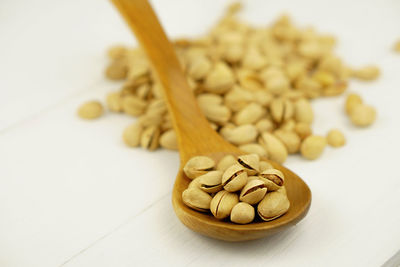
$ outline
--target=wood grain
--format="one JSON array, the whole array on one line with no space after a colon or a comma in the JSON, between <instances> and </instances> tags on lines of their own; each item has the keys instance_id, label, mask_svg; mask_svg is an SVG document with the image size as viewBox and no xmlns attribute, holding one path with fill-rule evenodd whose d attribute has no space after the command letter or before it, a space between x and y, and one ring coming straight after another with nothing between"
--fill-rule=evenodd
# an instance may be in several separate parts
<instances>
[{"instance_id":1,"label":"wood grain","mask_svg":"<svg viewBox=\"0 0 400 267\"><path fill-rule=\"evenodd\" d=\"M311 203L311 192L307 185L296 175L279 164L270 162L283 172L286 178L285 183L291 206L288 212L281 217L269 222L257 221L247 225L240 225L225 221L218 220L209 214L200 213L189 208L182 202L181 194L187 187L190 181L183 173L182 167L189 158L196 155L208 155L217 161L227 154L239 155L243 153L234 146L228 143L212 129L199 108L172 46L164 32L154 12L148 2L144 0L112 0L138 39L142 47L145 51L162 86L168 107L178 139L181 163L181 167L174 186L172 200L173 206L177 216L187 227L199 233L215 238L230 241L240 241L256 239L271 235L295 224L305 216Z\"/></svg>"}]
</instances>

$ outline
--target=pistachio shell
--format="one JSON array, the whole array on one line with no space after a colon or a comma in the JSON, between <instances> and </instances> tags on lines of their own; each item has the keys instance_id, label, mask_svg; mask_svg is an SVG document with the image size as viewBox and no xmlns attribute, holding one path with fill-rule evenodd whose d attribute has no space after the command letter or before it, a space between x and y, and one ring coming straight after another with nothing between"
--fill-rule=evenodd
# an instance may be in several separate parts
<instances>
[{"instance_id":1,"label":"pistachio shell","mask_svg":"<svg viewBox=\"0 0 400 267\"><path fill-rule=\"evenodd\" d=\"M270 112L273 119L276 123L282 123L288 120L293 116L294 112L294 108L292 103L288 100L281 98L275 98L271 103L270 108Z\"/></svg>"},{"instance_id":2,"label":"pistachio shell","mask_svg":"<svg viewBox=\"0 0 400 267\"><path fill-rule=\"evenodd\" d=\"M271 134L267 132L266 132L261 135L259 142L267 151L270 159L279 163L283 163L286 159L288 154L286 147L284 145L278 138Z\"/></svg>"},{"instance_id":3,"label":"pistachio shell","mask_svg":"<svg viewBox=\"0 0 400 267\"><path fill-rule=\"evenodd\" d=\"M208 74L205 79L204 85L207 91L214 93L220 94L224 93L228 90L233 86L235 81L234 76L229 66L222 62L217 62Z\"/></svg>"},{"instance_id":4,"label":"pistachio shell","mask_svg":"<svg viewBox=\"0 0 400 267\"><path fill-rule=\"evenodd\" d=\"M135 123L125 128L125 129L123 133L123 139L125 143L126 144L131 147L137 147L140 143L140 141L143 129L141 125L139 123Z\"/></svg>"},{"instance_id":5,"label":"pistachio shell","mask_svg":"<svg viewBox=\"0 0 400 267\"><path fill-rule=\"evenodd\" d=\"M268 155L268 154L264 147L258 144L253 143L251 144L247 144L239 146L239 149L247 153L256 154L260 156L261 157L267 157Z\"/></svg>"},{"instance_id":6,"label":"pistachio shell","mask_svg":"<svg viewBox=\"0 0 400 267\"><path fill-rule=\"evenodd\" d=\"M226 131L221 131L222 136L228 141L236 145L248 144L249 143L254 142L258 134L257 130L255 126L250 124L245 124L232 129L226 129Z\"/></svg>"},{"instance_id":7,"label":"pistachio shell","mask_svg":"<svg viewBox=\"0 0 400 267\"><path fill-rule=\"evenodd\" d=\"M310 102L306 99L303 98L296 101L295 106L295 118L297 122L301 122L309 124L313 123L312 122L314 117L312 108Z\"/></svg>"},{"instance_id":8,"label":"pistachio shell","mask_svg":"<svg viewBox=\"0 0 400 267\"><path fill-rule=\"evenodd\" d=\"M188 160L183 169L184 172L188 178L193 179L206 173L212 169L215 165L215 164L214 160L208 157L204 156L196 156Z\"/></svg>"},{"instance_id":9,"label":"pistachio shell","mask_svg":"<svg viewBox=\"0 0 400 267\"><path fill-rule=\"evenodd\" d=\"M230 192L234 192L242 189L247 182L247 174L244 167L238 164L235 164L230 167L226 170L225 171L222 177L222 184L225 190Z\"/></svg>"},{"instance_id":10,"label":"pistachio shell","mask_svg":"<svg viewBox=\"0 0 400 267\"><path fill-rule=\"evenodd\" d=\"M259 155L255 154L250 154L246 155L242 155L238 157L238 163L242 166L243 166L246 171L248 175L254 175L259 172Z\"/></svg>"},{"instance_id":11,"label":"pistachio shell","mask_svg":"<svg viewBox=\"0 0 400 267\"><path fill-rule=\"evenodd\" d=\"M238 112L236 114L233 119L234 123L237 125L252 124L258 121L265 113L265 112L264 108L260 105L256 103L253 103L249 104Z\"/></svg>"},{"instance_id":12,"label":"pistachio shell","mask_svg":"<svg viewBox=\"0 0 400 267\"><path fill-rule=\"evenodd\" d=\"M262 200L267 192L267 188L264 182L258 179L253 179L247 183L241 191L240 196L240 201L242 201L252 205L257 203Z\"/></svg>"},{"instance_id":13,"label":"pistachio shell","mask_svg":"<svg viewBox=\"0 0 400 267\"><path fill-rule=\"evenodd\" d=\"M260 173L259 176L260 180L262 180L265 184L269 192L271 191L275 191L279 189L283 186L284 182L284 176L282 172L276 169L270 168L272 169L267 169Z\"/></svg>"},{"instance_id":14,"label":"pistachio shell","mask_svg":"<svg viewBox=\"0 0 400 267\"><path fill-rule=\"evenodd\" d=\"M198 177L200 185L200 189L208 193L215 193L221 190L222 188L222 176L223 172L221 171L211 171L207 173Z\"/></svg>"},{"instance_id":15,"label":"pistachio shell","mask_svg":"<svg viewBox=\"0 0 400 267\"><path fill-rule=\"evenodd\" d=\"M237 162L234 156L230 155L226 155L220 160L217 166L217 170L224 171L228 168L233 165Z\"/></svg>"},{"instance_id":16,"label":"pistachio shell","mask_svg":"<svg viewBox=\"0 0 400 267\"><path fill-rule=\"evenodd\" d=\"M94 119L100 117L103 113L103 107L100 102L96 101L89 101L80 106L78 110L78 116L84 119Z\"/></svg>"},{"instance_id":17,"label":"pistachio shell","mask_svg":"<svg viewBox=\"0 0 400 267\"><path fill-rule=\"evenodd\" d=\"M160 145L164 148L170 149L173 150L178 150L177 138L174 130L172 129L163 133L160 137Z\"/></svg>"},{"instance_id":18,"label":"pistachio shell","mask_svg":"<svg viewBox=\"0 0 400 267\"><path fill-rule=\"evenodd\" d=\"M285 192L283 191L276 191L268 193L267 193L263 200L258 204L257 209L258 214L262 220L266 221L270 221L277 218L281 216L287 212L290 206L290 203Z\"/></svg>"},{"instance_id":19,"label":"pistachio shell","mask_svg":"<svg viewBox=\"0 0 400 267\"><path fill-rule=\"evenodd\" d=\"M215 218L219 219L223 219L230 216L232 208L239 202L239 198L237 194L228 192L229 191L222 190L217 193L212 199L210 205L210 209Z\"/></svg>"},{"instance_id":20,"label":"pistachio shell","mask_svg":"<svg viewBox=\"0 0 400 267\"><path fill-rule=\"evenodd\" d=\"M141 146L149 150L155 150L159 145L159 141L160 131L159 127L155 126L151 126L143 130L140 141Z\"/></svg>"},{"instance_id":21,"label":"pistachio shell","mask_svg":"<svg viewBox=\"0 0 400 267\"><path fill-rule=\"evenodd\" d=\"M301 140L299 136L293 131L279 130L278 130L274 132L274 134L285 146L288 152L291 154L298 152L298 151L300 147Z\"/></svg>"},{"instance_id":22,"label":"pistachio shell","mask_svg":"<svg viewBox=\"0 0 400 267\"><path fill-rule=\"evenodd\" d=\"M305 139L302 143L300 149L302 156L310 160L313 160L319 157L322 153L326 145L326 140L324 137L315 135L311 135Z\"/></svg>"},{"instance_id":23,"label":"pistachio shell","mask_svg":"<svg viewBox=\"0 0 400 267\"><path fill-rule=\"evenodd\" d=\"M260 171L261 172L262 172L268 169L272 169L274 167L268 162L264 161L260 161L259 165Z\"/></svg>"},{"instance_id":24,"label":"pistachio shell","mask_svg":"<svg viewBox=\"0 0 400 267\"><path fill-rule=\"evenodd\" d=\"M206 212L210 209L210 204L212 200L212 198L210 195L196 187L191 187L182 192L182 199L185 204L191 208L199 211Z\"/></svg>"},{"instance_id":25,"label":"pistachio shell","mask_svg":"<svg viewBox=\"0 0 400 267\"><path fill-rule=\"evenodd\" d=\"M241 224L245 224L249 223L253 221L255 216L255 212L254 207L247 203L243 202L238 202L232 209L230 217L230 220L235 223Z\"/></svg>"}]
</instances>

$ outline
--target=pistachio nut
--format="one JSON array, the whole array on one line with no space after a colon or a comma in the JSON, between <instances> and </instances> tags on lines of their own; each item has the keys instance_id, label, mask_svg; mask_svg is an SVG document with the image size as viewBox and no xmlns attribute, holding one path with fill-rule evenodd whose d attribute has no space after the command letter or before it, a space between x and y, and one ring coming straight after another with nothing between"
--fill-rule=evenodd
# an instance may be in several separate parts
<instances>
[{"instance_id":1,"label":"pistachio nut","mask_svg":"<svg viewBox=\"0 0 400 267\"><path fill-rule=\"evenodd\" d=\"M270 132L271 131L275 128L274 123L269 119L265 118L260 120L255 124L255 125L257 129L260 133L266 132Z\"/></svg>"},{"instance_id":2,"label":"pistachio nut","mask_svg":"<svg viewBox=\"0 0 400 267\"><path fill-rule=\"evenodd\" d=\"M300 138L302 140L311 135L312 133L312 131L310 125L306 123L297 123L295 126L294 130L296 133Z\"/></svg>"},{"instance_id":3,"label":"pistachio nut","mask_svg":"<svg viewBox=\"0 0 400 267\"><path fill-rule=\"evenodd\" d=\"M178 150L177 138L174 130L172 129L166 131L160 136L160 140L159 140L161 147L166 148L172 150Z\"/></svg>"},{"instance_id":4,"label":"pistachio nut","mask_svg":"<svg viewBox=\"0 0 400 267\"><path fill-rule=\"evenodd\" d=\"M256 102L264 107L268 107L270 104L273 98L272 94L266 91L262 90L258 90L253 93L253 97Z\"/></svg>"},{"instance_id":5,"label":"pistachio nut","mask_svg":"<svg viewBox=\"0 0 400 267\"><path fill-rule=\"evenodd\" d=\"M207 119L208 119L213 122L221 124L228 122L231 116L231 112L227 107L222 105L218 105L210 103L211 104L201 105L200 107L202 110Z\"/></svg>"},{"instance_id":6,"label":"pistachio nut","mask_svg":"<svg viewBox=\"0 0 400 267\"><path fill-rule=\"evenodd\" d=\"M329 131L326 138L329 145L333 147L339 147L343 146L346 142L345 138L343 134L340 130L336 129L333 129Z\"/></svg>"},{"instance_id":7,"label":"pistachio nut","mask_svg":"<svg viewBox=\"0 0 400 267\"><path fill-rule=\"evenodd\" d=\"M210 105L221 105L223 101L223 99L220 95L209 93L204 93L197 96L197 101L200 107L202 107Z\"/></svg>"},{"instance_id":8,"label":"pistachio nut","mask_svg":"<svg viewBox=\"0 0 400 267\"><path fill-rule=\"evenodd\" d=\"M250 124L245 124L232 129L226 129L225 131L221 131L222 136L229 142L233 144L238 145L246 144L254 142L258 134L258 132L255 126Z\"/></svg>"},{"instance_id":9,"label":"pistachio nut","mask_svg":"<svg viewBox=\"0 0 400 267\"><path fill-rule=\"evenodd\" d=\"M204 84L206 90L213 93L220 94L224 93L228 90L233 86L235 81L234 76L231 70L227 64L221 61L215 64L211 70L207 75L205 79Z\"/></svg>"},{"instance_id":10,"label":"pistachio nut","mask_svg":"<svg viewBox=\"0 0 400 267\"><path fill-rule=\"evenodd\" d=\"M149 150L154 150L159 147L159 142L160 130L158 126L150 126L143 130L140 141L142 148L145 148Z\"/></svg>"},{"instance_id":11,"label":"pistachio nut","mask_svg":"<svg viewBox=\"0 0 400 267\"><path fill-rule=\"evenodd\" d=\"M264 147L260 145L255 143L250 143L252 144L247 144L239 146L239 149L247 153L252 154L256 154L260 156L261 157L267 157L268 155L268 154Z\"/></svg>"},{"instance_id":12,"label":"pistachio nut","mask_svg":"<svg viewBox=\"0 0 400 267\"><path fill-rule=\"evenodd\" d=\"M121 93L119 92L113 92L109 94L108 93L106 100L107 106L110 111L117 112L121 112L123 109L122 104L122 100Z\"/></svg>"},{"instance_id":13,"label":"pistachio nut","mask_svg":"<svg viewBox=\"0 0 400 267\"><path fill-rule=\"evenodd\" d=\"M106 68L105 73L106 77L111 80L121 80L126 78L127 74L127 67L124 61L125 60L120 59L119 60L115 60Z\"/></svg>"},{"instance_id":14,"label":"pistachio nut","mask_svg":"<svg viewBox=\"0 0 400 267\"><path fill-rule=\"evenodd\" d=\"M182 192L182 199L184 203L185 204L191 208L202 212L206 212L210 209L210 205L212 200L212 197L207 193L195 187L191 187Z\"/></svg>"},{"instance_id":15,"label":"pistachio nut","mask_svg":"<svg viewBox=\"0 0 400 267\"><path fill-rule=\"evenodd\" d=\"M284 182L284 176L282 172L276 169L270 168L272 169L267 169L260 173L259 176L260 180L262 180L265 184L268 190L268 192L273 191L275 191L279 189L283 186Z\"/></svg>"},{"instance_id":16,"label":"pistachio nut","mask_svg":"<svg viewBox=\"0 0 400 267\"><path fill-rule=\"evenodd\" d=\"M380 71L378 67L376 66L365 66L365 67L355 70L353 70L352 75L352 76L361 80L374 80L378 78L380 74Z\"/></svg>"},{"instance_id":17,"label":"pistachio nut","mask_svg":"<svg viewBox=\"0 0 400 267\"><path fill-rule=\"evenodd\" d=\"M233 118L234 123L237 125L252 124L256 122L265 114L265 110L264 109L260 104L254 103L250 103L245 107L238 112L237 112Z\"/></svg>"},{"instance_id":18,"label":"pistachio nut","mask_svg":"<svg viewBox=\"0 0 400 267\"><path fill-rule=\"evenodd\" d=\"M242 224L247 224L253 221L255 216L255 212L254 207L249 204L245 202L238 202L232 209L230 216L230 220L235 223Z\"/></svg>"},{"instance_id":19,"label":"pistachio nut","mask_svg":"<svg viewBox=\"0 0 400 267\"><path fill-rule=\"evenodd\" d=\"M89 101L80 106L78 110L78 116L84 119L94 119L100 117L103 113L103 107L100 102L96 101Z\"/></svg>"},{"instance_id":20,"label":"pistachio nut","mask_svg":"<svg viewBox=\"0 0 400 267\"><path fill-rule=\"evenodd\" d=\"M326 145L326 140L324 137L315 135L310 135L303 141L300 147L300 151L303 157L307 158L308 159L313 160L319 157L322 153Z\"/></svg>"},{"instance_id":21,"label":"pistachio nut","mask_svg":"<svg viewBox=\"0 0 400 267\"><path fill-rule=\"evenodd\" d=\"M208 193L215 193L221 190L222 190L222 176L223 172L221 171L210 171L207 173L202 175L195 179L199 179L200 189Z\"/></svg>"},{"instance_id":22,"label":"pistachio nut","mask_svg":"<svg viewBox=\"0 0 400 267\"><path fill-rule=\"evenodd\" d=\"M301 140L299 136L293 131L277 130L274 133L274 134L285 146L288 152L288 153L292 154L298 152L298 151L300 147Z\"/></svg>"},{"instance_id":23,"label":"pistachio nut","mask_svg":"<svg viewBox=\"0 0 400 267\"><path fill-rule=\"evenodd\" d=\"M230 108L231 110L235 112L240 110L253 101L253 95L248 91L244 90L240 87L238 86L234 86L230 91L226 93L224 99L226 106Z\"/></svg>"},{"instance_id":24,"label":"pistachio nut","mask_svg":"<svg viewBox=\"0 0 400 267\"><path fill-rule=\"evenodd\" d=\"M217 170L221 171L225 171L228 168L233 165L237 162L234 156L232 155L226 155L221 159L217 165Z\"/></svg>"},{"instance_id":25,"label":"pistachio nut","mask_svg":"<svg viewBox=\"0 0 400 267\"><path fill-rule=\"evenodd\" d=\"M287 150L284 144L276 137L273 134L266 132L260 136L259 141L259 142L267 151L270 159L279 163L283 163L286 159L288 154Z\"/></svg>"},{"instance_id":26,"label":"pistachio nut","mask_svg":"<svg viewBox=\"0 0 400 267\"><path fill-rule=\"evenodd\" d=\"M209 157L205 156L195 156L188 160L183 169L184 172L188 178L193 179L206 173L211 170L215 165L215 164L214 160Z\"/></svg>"},{"instance_id":27,"label":"pistachio nut","mask_svg":"<svg viewBox=\"0 0 400 267\"><path fill-rule=\"evenodd\" d=\"M130 95L126 95L128 96L123 97L122 102L123 111L127 114L129 115L136 116L141 115L144 111L146 107L146 101L136 96Z\"/></svg>"},{"instance_id":28,"label":"pistachio nut","mask_svg":"<svg viewBox=\"0 0 400 267\"><path fill-rule=\"evenodd\" d=\"M125 143L126 144L131 147L135 147L139 146L142 133L143 129L141 125L139 123L135 123L126 127L123 133L123 139Z\"/></svg>"},{"instance_id":29,"label":"pistachio nut","mask_svg":"<svg viewBox=\"0 0 400 267\"><path fill-rule=\"evenodd\" d=\"M345 104L345 110L347 114L351 114L351 111L357 106L362 104L363 102L361 98L358 94L357 94L352 93L347 96Z\"/></svg>"},{"instance_id":30,"label":"pistachio nut","mask_svg":"<svg viewBox=\"0 0 400 267\"><path fill-rule=\"evenodd\" d=\"M290 203L285 192L283 191L278 190L278 191L271 192L266 194L263 200L258 204L257 208L257 212L260 218L265 221L270 221L277 218L281 216L287 212L290 206Z\"/></svg>"},{"instance_id":31,"label":"pistachio nut","mask_svg":"<svg viewBox=\"0 0 400 267\"><path fill-rule=\"evenodd\" d=\"M314 117L312 108L310 103L307 99L301 98L295 102L295 118L297 122L301 122L309 124L313 123L312 122Z\"/></svg>"},{"instance_id":32,"label":"pistachio nut","mask_svg":"<svg viewBox=\"0 0 400 267\"><path fill-rule=\"evenodd\" d=\"M262 172L268 169L272 169L273 168L272 164L271 164L268 162L264 161L260 161L259 165L260 171L261 172Z\"/></svg>"},{"instance_id":33,"label":"pistachio nut","mask_svg":"<svg viewBox=\"0 0 400 267\"><path fill-rule=\"evenodd\" d=\"M350 117L351 122L355 125L361 127L365 127L370 125L375 121L376 117L376 111L374 107L368 105L362 104L361 104L355 107L351 110Z\"/></svg>"},{"instance_id":34,"label":"pistachio nut","mask_svg":"<svg viewBox=\"0 0 400 267\"><path fill-rule=\"evenodd\" d=\"M188 73L192 78L196 80L200 80L204 78L210 71L212 67L212 63L211 62L207 57L203 56L197 56L190 64L188 69Z\"/></svg>"},{"instance_id":35,"label":"pistachio nut","mask_svg":"<svg viewBox=\"0 0 400 267\"><path fill-rule=\"evenodd\" d=\"M240 201L242 201L252 205L256 204L262 200L267 192L267 188L264 182L258 179L253 179L247 183L241 191L240 196Z\"/></svg>"},{"instance_id":36,"label":"pistachio nut","mask_svg":"<svg viewBox=\"0 0 400 267\"><path fill-rule=\"evenodd\" d=\"M225 190L230 192L234 192L242 189L247 182L247 173L245 169L242 165L236 164L225 170L222 177L222 184Z\"/></svg>"},{"instance_id":37,"label":"pistachio nut","mask_svg":"<svg viewBox=\"0 0 400 267\"><path fill-rule=\"evenodd\" d=\"M254 175L259 172L259 163L260 159L258 154L246 154L248 155L243 155L239 156L237 162L242 166L243 166L248 175Z\"/></svg>"},{"instance_id":38,"label":"pistachio nut","mask_svg":"<svg viewBox=\"0 0 400 267\"><path fill-rule=\"evenodd\" d=\"M229 217L231 213L232 208L239 202L239 198L237 194L236 193L232 193L224 190L220 190L212 199L210 205L210 209L215 218L219 219L223 219Z\"/></svg>"},{"instance_id":39,"label":"pistachio nut","mask_svg":"<svg viewBox=\"0 0 400 267\"><path fill-rule=\"evenodd\" d=\"M188 184L188 188L190 188L194 187L200 189L200 181L199 177L197 178L196 178L190 181L189 186Z\"/></svg>"},{"instance_id":40,"label":"pistachio nut","mask_svg":"<svg viewBox=\"0 0 400 267\"><path fill-rule=\"evenodd\" d=\"M294 110L293 104L288 100L286 99L280 98L276 98L271 102L270 107L270 112L273 119L276 123L282 123L288 120L293 116Z\"/></svg>"}]
</instances>

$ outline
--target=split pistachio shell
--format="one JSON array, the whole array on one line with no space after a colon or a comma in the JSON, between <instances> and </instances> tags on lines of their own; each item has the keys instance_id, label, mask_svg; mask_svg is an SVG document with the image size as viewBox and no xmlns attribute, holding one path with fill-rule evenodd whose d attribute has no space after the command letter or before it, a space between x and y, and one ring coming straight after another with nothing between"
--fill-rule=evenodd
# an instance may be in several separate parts
<instances>
[{"instance_id":1,"label":"split pistachio shell","mask_svg":"<svg viewBox=\"0 0 400 267\"><path fill-rule=\"evenodd\" d=\"M249 154L247 155L243 155L238 157L238 163L242 166L243 166L248 175L254 175L259 172L259 159L260 161L259 155L255 154Z\"/></svg>"},{"instance_id":2,"label":"split pistachio shell","mask_svg":"<svg viewBox=\"0 0 400 267\"><path fill-rule=\"evenodd\" d=\"M96 101L89 101L91 102L87 102L80 106L79 110L78 108L78 116L84 119L94 119L100 117L103 113L103 107L100 102Z\"/></svg>"},{"instance_id":3,"label":"split pistachio shell","mask_svg":"<svg viewBox=\"0 0 400 267\"><path fill-rule=\"evenodd\" d=\"M260 169L260 172L262 172L268 169L272 169L273 168L272 164L271 164L268 162L264 161L260 161L259 165Z\"/></svg>"},{"instance_id":4,"label":"split pistachio shell","mask_svg":"<svg viewBox=\"0 0 400 267\"><path fill-rule=\"evenodd\" d=\"M300 147L301 140L299 136L293 131L278 130L274 132L274 134L285 146L288 152L288 153L292 154L298 152L298 151Z\"/></svg>"},{"instance_id":5,"label":"split pistachio shell","mask_svg":"<svg viewBox=\"0 0 400 267\"><path fill-rule=\"evenodd\" d=\"M230 220L235 223L242 224L247 224L253 221L255 216L255 212L254 207L247 203L243 202L238 202L232 209L230 217Z\"/></svg>"},{"instance_id":6,"label":"split pistachio shell","mask_svg":"<svg viewBox=\"0 0 400 267\"><path fill-rule=\"evenodd\" d=\"M226 129L226 131L222 131L221 133L226 140L236 145L239 145L246 144L254 142L258 134L257 130L255 126L250 124L245 124L247 125L242 125L232 129Z\"/></svg>"},{"instance_id":7,"label":"split pistachio shell","mask_svg":"<svg viewBox=\"0 0 400 267\"><path fill-rule=\"evenodd\" d=\"M240 196L240 201L242 201L252 205L256 204L263 199L265 195L267 192L267 188L264 182L258 179L255 179L248 182L241 191Z\"/></svg>"},{"instance_id":8,"label":"split pistachio shell","mask_svg":"<svg viewBox=\"0 0 400 267\"><path fill-rule=\"evenodd\" d=\"M247 144L239 146L239 149L247 153L256 154L260 156L261 157L266 157L268 156L267 152L264 147L258 144L252 143L254 144Z\"/></svg>"},{"instance_id":9,"label":"split pistachio shell","mask_svg":"<svg viewBox=\"0 0 400 267\"><path fill-rule=\"evenodd\" d=\"M143 130L140 141L142 148L145 148L149 150L155 150L159 145L159 141L160 131L159 127L155 126L151 126Z\"/></svg>"},{"instance_id":10,"label":"split pistachio shell","mask_svg":"<svg viewBox=\"0 0 400 267\"><path fill-rule=\"evenodd\" d=\"M285 146L278 138L271 134L267 132L262 134L259 140L259 142L267 151L270 159L279 163L283 163L286 159L288 154L287 150Z\"/></svg>"},{"instance_id":11,"label":"split pistachio shell","mask_svg":"<svg viewBox=\"0 0 400 267\"><path fill-rule=\"evenodd\" d=\"M376 111L374 107L367 105L362 104L358 105L352 109L350 115L350 119L353 124L357 126L364 127L371 125L375 120L376 118Z\"/></svg>"},{"instance_id":12,"label":"split pistachio shell","mask_svg":"<svg viewBox=\"0 0 400 267\"><path fill-rule=\"evenodd\" d=\"M212 197L207 193L195 187L191 187L182 192L182 199L185 204L191 208L203 212L207 212L210 208L210 204L212 200Z\"/></svg>"},{"instance_id":13,"label":"split pistachio shell","mask_svg":"<svg viewBox=\"0 0 400 267\"><path fill-rule=\"evenodd\" d=\"M258 214L262 220L266 221L270 221L277 218L281 216L287 212L290 206L290 203L285 192L286 191L282 191L278 190L273 192L267 193L263 200L258 204L257 209Z\"/></svg>"},{"instance_id":14,"label":"split pistachio shell","mask_svg":"<svg viewBox=\"0 0 400 267\"><path fill-rule=\"evenodd\" d=\"M312 122L314 117L313 112L311 105L309 101L303 98L296 101L295 106L295 118L297 122L301 122L309 124L313 123Z\"/></svg>"},{"instance_id":15,"label":"split pistachio shell","mask_svg":"<svg viewBox=\"0 0 400 267\"><path fill-rule=\"evenodd\" d=\"M159 140L161 147L166 148L172 150L178 150L177 138L174 129L173 131L172 129L165 132L160 136L160 140Z\"/></svg>"},{"instance_id":16,"label":"split pistachio shell","mask_svg":"<svg viewBox=\"0 0 400 267\"><path fill-rule=\"evenodd\" d=\"M217 170L221 171L225 171L228 168L233 165L237 162L235 157L231 155L226 155L221 159L217 165Z\"/></svg>"},{"instance_id":17,"label":"split pistachio shell","mask_svg":"<svg viewBox=\"0 0 400 267\"><path fill-rule=\"evenodd\" d=\"M323 136L312 135L308 137L302 142L300 149L302 156L308 159L313 160L319 157L322 153L326 145L326 140Z\"/></svg>"},{"instance_id":18,"label":"split pistachio shell","mask_svg":"<svg viewBox=\"0 0 400 267\"><path fill-rule=\"evenodd\" d=\"M293 116L294 112L294 108L292 103L288 100L280 98L276 98L271 102L270 109L271 115L273 119L276 123L282 123L288 120Z\"/></svg>"},{"instance_id":19,"label":"split pistachio shell","mask_svg":"<svg viewBox=\"0 0 400 267\"><path fill-rule=\"evenodd\" d=\"M260 173L259 176L260 180L262 180L265 184L269 192L271 191L275 191L279 189L283 186L284 182L284 176L282 172L276 169L270 168L272 169L267 169Z\"/></svg>"},{"instance_id":20,"label":"split pistachio shell","mask_svg":"<svg viewBox=\"0 0 400 267\"><path fill-rule=\"evenodd\" d=\"M197 157L192 157L185 165L183 169L184 172L188 178L193 179L206 173L212 169L215 165L215 164L214 160L208 157L204 156L195 156Z\"/></svg>"},{"instance_id":21,"label":"split pistachio shell","mask_svg":"<svg viewBox=\"0 0 400 267\"><path fill-rule=\"evenodd\" d=\"M200 189L208 193L214 193L218 192L223 189L222 188L222 176L223 172L221 171L209 171L209 172L195 179L200 179L199 181L200 185Z\"/></svg>"},{"instance_id":22,"label":"split pistachio shell","mask_svg":"<svg viewBox=\"0 0 400 267\"><path fill-rule=\"evenodd\" d=\"M340 130L334 129L333 129L329 131L327 135L327 142L330 146L335 147L339 147L343 146L346 142L345 138L343 134Z\"/></svg>"},{"instance_id":23,"label":"split pistachio shell","mask_svg":"<svg viewBox=\"0 0 400 267\"><path fill-rule=\"evenodd\" d=\"M136 116L141 115L144 111L146 107L146 102L138 97L132 95L128 95L123 98L122 103L123 111L127 114L134 116Z\"/></svg>"},{"instance_id":24,"label":"split pistachio shell","mask_svg":"<svg viewBox=\"0 0 400 267\"><path fill-rule=\"evenodd\" d=\"M142 133L143 129L141 125L137 123L135 123L125 128L125 129L123 133L123 139L125 143L126 144L131 147L135 147L139 146Z\"/></svg>"},{"instance_id":25,"label":"split pistachio shell","mask_svg":"<svg viewBox=\"0 0 400 267\"><path fill-rule=\"evenodd\" d=\"M199 177L197 178L196 178L192 180L191 181L188 186L188 188L192 188L193 187L200 189L200 181Z\"/></svg>"},{"instance_id":26,"label":"split pistachio shell","mask_svg":"<svg viewBox=\"0 0 400 267\"><path fill-rule=\"evenodd\" d=\"M234 192L240 190L244 187L247 182L247 178L248 176L246 171L244 167L238 164L235 164L224 171L222 178L222 184L225 190L230 192Z\"/></svg>"},{"instance_id":27,"label":"split pistachio shell","mask_svg":"<svg viewBox=\"0 0 400 267\"><path fill-rule=\"evenodd\" d=\"M217 193L212 199L210 205L210 209L215 218L219 219L223 219L229 217L231 213L233 207L239 202L239 198L237 194L222 190Z\"/></svg>"}]
</instances>

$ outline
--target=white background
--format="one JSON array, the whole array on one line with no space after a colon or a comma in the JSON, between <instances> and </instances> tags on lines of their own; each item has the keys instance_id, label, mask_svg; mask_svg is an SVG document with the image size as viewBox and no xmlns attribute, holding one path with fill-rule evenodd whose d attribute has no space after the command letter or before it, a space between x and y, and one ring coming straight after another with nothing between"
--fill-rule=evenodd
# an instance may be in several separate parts
<instances>
[{"instance_id":1,"label":"white background","mask_svg":"<svg viewBox=\"0 0 400 267\"><path fill-rule=\"evenodd\" d=\"M324 134L333 127L342 128L349 142L343 149L328 148L320 159L310 162L293 155L285 164L305 179L314 194L309 215L295 227L271 238L243 243L228 243L203 237L185 228L175 216L171 203L171 190L178 167L178 153L169 151L148 152L125 147L121 140L121 131L134 119L109 113L97 121L86 122L76 118L76 108L84 101L94 99L103 100L106 93L118 89L119 84L104 80L103 71L107 63L104 50L114 43L135 44L134 39L110 3L106 1L1 0L0 8L0 267L27 266L31 267L62 266L144 266L148 265L199 266L380 266L400 249L400 177L399 173L400 55L393 53L391 49L396 39L400 38L400 0L275 1L249 0L242 15L248 20L258 24L268 24L284 11L291 13L299 26L315 25L318 30L336 35L339 40L337 53L354 66L377 63L384 74L374 83L351 82L350 91L359 93L378 110L378 121L369 129L355 129L343 113L344 96L318 100L313 103L317 114L314 127L316 133ZM226 1L153 0L154 5L171 37L199 35L214 23L226 5Z\"/></svg>"}]
</instances>

